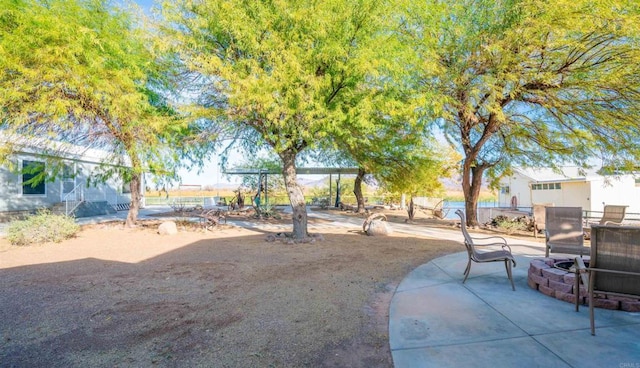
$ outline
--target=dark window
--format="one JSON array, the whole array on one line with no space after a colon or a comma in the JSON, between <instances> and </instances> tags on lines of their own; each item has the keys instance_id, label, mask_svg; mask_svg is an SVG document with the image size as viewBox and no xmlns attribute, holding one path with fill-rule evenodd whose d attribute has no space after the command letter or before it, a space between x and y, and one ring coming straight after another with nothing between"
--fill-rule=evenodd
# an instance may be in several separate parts
<instances>
[{"instance_id":1,"label":"dark window","mask_svg":"<svg viewBox=\"0 0 640 368\"><path fill-rule=\"evenodd\" d=\"M34 161L30 161L24 160L22 163L22 168L23 172L22 177L22 193L26 195L45 195L45 185L44 174L45 164L42 162Z\"/></svg>"},{"instance_id":2,"label":"dark window","mask_svg":"<svg viewBox=\"0 0 640 368\"><path fill-rule=\"evenodd\" d=\"M127 182L122 185L122 193L125 194L131 193L131 191L130 182Z\"/></svg>"},{"instance_id":3,"label":"dark window","mask_svg":"<svg viewBox=\"0 0 640 368\"><path fill-rule=\"evenodd\" d=\"M74 168L73 164L69 164L65 163L64 165L63 163L62 174L62 178L65 179L73 179L75 176L74 172Z\"/></svg>"}]
</instances>

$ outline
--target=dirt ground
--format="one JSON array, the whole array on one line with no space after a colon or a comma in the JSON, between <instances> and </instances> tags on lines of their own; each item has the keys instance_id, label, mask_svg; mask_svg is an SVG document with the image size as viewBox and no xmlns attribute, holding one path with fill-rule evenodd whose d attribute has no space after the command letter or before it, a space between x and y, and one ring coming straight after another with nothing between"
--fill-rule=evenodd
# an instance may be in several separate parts
<instances>
[{"instance_id":1,"label":"dirt ground","mask_svg":"<svg viewBox=\"0 0 640 368\"><path fill-rule=\"evenodd\" d=\"M333 229L322 232L323 240L312 243L292 244L265 241L267 233L223 225L210 232L186 227L174 236L158 236L156 229L161 220L142 222L137 229L125 229L120 222L85 227L75 238L56 244L16 247L0 239L0 367L392 367L388 340L388 307L395 287L415 267L448 253L465 251L460 243L423 238L395 233L387 237L368 237L355 230ZM415 225L452 227L453 222L430 220L422 216ZM405 222L406 212L389 213L389 221ZM281 220L268 220L291 224L285 215Z\"/></svg>"}]
</instances>

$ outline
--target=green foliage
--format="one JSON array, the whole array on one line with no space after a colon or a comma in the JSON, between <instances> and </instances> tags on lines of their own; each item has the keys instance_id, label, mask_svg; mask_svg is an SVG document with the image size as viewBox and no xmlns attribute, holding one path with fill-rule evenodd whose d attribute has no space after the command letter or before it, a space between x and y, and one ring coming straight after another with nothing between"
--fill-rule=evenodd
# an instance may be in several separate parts
<instances>
[{"instance_id":1,"label":"green foliage","mask_svg":"<svg viewBox=\"0 0 640 368\"><path fill-rule=\"evenodd\" d=\"M38 244L48 242L57 242L73 237L81 228L77 225L72 217L61 215L56 215L45 209L38 211L35 215L31 215L24 220L15 221L11 222L7 230L7 238L12 245L25 245Z\"/></svg>"},{"instance_id":2,"label":"green foliage","mask_svg":"<svg viewBox=\"0 0 640 368\"><path fill-rule=\"evenodd\" d=\"M484 173L497 177L514 165L542 165L553 166L568 162L584 166L598 159L605 165L616 167L633 167L640 157L639 134L640 122L640 7L637 1L627 0L600 1L584 0L561 0L552 2L535 0L457 0L445 4L436 0L410 3L410 15L403 27L404 41L411 44L426 62L412 66L416 90L432 97L419 112L442 132L450 144L463 154L463 187L468 203L474 203Z\"/></svg>"},{"instance_id":3,"label":"green foliage","mask_svg":"<svg viewBox=\"0 0 640 368\"><path fill-rule=\"evenodd\" d=\"M438 196L444 193L444 189L440 180L442 178L449 177L453 174L457 160L458 155L453 152L446 146L438 146L434 144L432 147L423 146L421 147L414 147L414 150L405 153L403 160L399 160L387 166L378 168L375 172L375 176L381 179L382 184L388 191L397 195L407 193L413 196L421 195L426 196Z\"/></svg>"},{"instance_id":4,"label":"green foliage","mask_svg":"<svg viewBox=\"0 0 640 368\"><path fill-rule=\"evenodd\" d=\"M112 154L89 181L104 181L115 176L133 184L131 217L126 220L129 225L135 218L139 194L135 186L143 172L151 172L157 175L172 176L178 161L177 148L182 147L179 133L184 127L163 93L170 89L171 60L156 52L154 40L146 27L135 17L133 9L119 7L115 1L93 0L0 0L0 118L0 128L31 138L38 137L56 141L70 142L88 147L101 148ZM65 153L57 149L52 152L43 152L57 157Z\"/></svg>"},{"instance_id":5,"label":"green foliage","mask_svg":"<svg viewBox=\"0 0 640 368\"><path fill-rule=\"evenodd\" d=\"M168 125L175 123L175 114L163 97L156 91L167 86L165 63L160 62L159 58L149 46L152 42L142 25L135 22L132 9L118 8L108 1L90 0L52 0L45 3L34 0L0 0L0 26L9 31L0 33L0 103L4 120L3 127L29 135L45 135L53 139L73 139L82 144L109 148L115 154L108 163L116 163L117 155L124 153L138 157L154 151Z\"/></svg>"},{"instance_id":6,"label":"green foliage","mask_svg":"<svg viewBox=\"0 0 640 368\"><path fill-rule=\"evenodd\" d=\"M373 107L370 100L377 92L371 88L364 88L368 77L378 75L381 69L392 65L383 51L390 39L379 31L384 24L388 3L370 0L355 2L342 0L318 1L305 0L271 2L255 1L227 1L221 0L199 1L182 0L163 3L164 14L172 23L166 30L177 42L178 50L190 70L212 78L206 78L206 90L219 92L205 95L208 110L203 112L209 118L218 116L258 132L260 136L278 154L288 151L299 152L309 145L331 137L332 131L341 127L340 122L360 116L365 117Z\"/></svg>"},{"instance_id":7,"label":"green foliage","mask_svg":"<svg viewBox=\"0 0 640 368\"><path fill-rule=\"evenodd\" d=\"M256 216L258 216L261 218L272 218L279 219L282 217L277 213L277 208L273 206L270 204L261 204L258 209L260 211L256 213Z\"/></svg>"},{"instance_id":8,"label":"green foliage","mask_svg":"<svg viewBox=\"0 0 640 368\"><path fill-rule=\"evenodd\" d=\"M511 234L517 231L527 231L527 224L523 222L511 220L503 216L498 216L494 220L498 228L504 231L508 234Z\"/></svg>"},{"instance_id":9,"label":"green foliage","mask_svg":"<svg viewBox=\"0 0 640 368\"><path fill-rule=\"evenodd\" d=\"M266 143L282 161L283 175L294 213L294 233L296 237L306 236L306 212L302 191L296 180L295 165L299 154L324 140L330 140L337 133L363 126L382 105L376 98L384 88L383 72L400 64L389 50L395 43L389 31L391 2L374 0L353 1L345 0L291 0L279 1L180 0L163 2L163 12L169 23L163 30L172 40L172 48L184 62L189 75L201 76L194 85L198 90L201 109L194 110L197 116L210 123L209 132L227 132L254 152Z\"/></svg>"},{"instance_id":10,"label":"green foliage","mask_svg":"<svg viewBox=\"0 0 640 368\"><path fill-rule=\"evenodd\" d=\"M284 192L285 188L284 181L282 175L282 168L281 161L276 157L266 157L250 156L241 163L236 168L241 169L261 170L277 172L277 174L268 174L268 187L269 193L273 193ZM257 193L259 177L259 174L241 175L242 180L241 187L253 196Z\"/></svg>"}]
</instances>

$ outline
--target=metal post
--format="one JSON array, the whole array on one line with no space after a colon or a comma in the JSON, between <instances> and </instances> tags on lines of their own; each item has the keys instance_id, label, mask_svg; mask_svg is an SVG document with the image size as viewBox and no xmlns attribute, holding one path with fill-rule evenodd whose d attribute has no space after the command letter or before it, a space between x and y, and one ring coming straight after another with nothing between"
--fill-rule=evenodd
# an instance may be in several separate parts
<instances>
[{"instance_id":1,"label":"metal post","mask_svg":"<svg viewBox=\"0 0 640 368\"><path fill-rule=\"evenodd\" d=\"M332 175L330 172L329 177L329 192L328 205L330 206L331 201L332 197Z\"/></svg>"},{"instance_id":2,"label":"metal post","mask_svg":"<svg viewBox=\"0 0 640 368\"><path fill-rule=\"evenodd\" d=\"M267 183L268 185L267 173L265 173L264 176L264 187L265 201L265 205L267 205L269 204L268 199L268 190Z\"/></svg>"},{"instance_id":3,"label":"metal post","mask_svg":"<svg viewBox=\"0 0 640 368\"><path fill-rule=\"evenodd\" d=\"M336 184L336 196L335 207L339 207L340 197L340 173L338 173L338 178Z\"/></svg>"}]
</instances>

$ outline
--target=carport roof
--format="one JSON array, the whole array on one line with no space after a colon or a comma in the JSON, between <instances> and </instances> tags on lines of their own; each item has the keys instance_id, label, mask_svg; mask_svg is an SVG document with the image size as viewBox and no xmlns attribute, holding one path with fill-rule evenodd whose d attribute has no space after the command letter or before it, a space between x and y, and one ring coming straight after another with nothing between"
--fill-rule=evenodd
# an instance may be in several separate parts
<instances>
[{"instance_id":1,"label":"carport roof","mask_svg":"<svg viewBox=\"0 0 640 368\"><path fill-rule=\"evenodd\" d=\"M296 173L300 175L319 175L342 174L354 174L354 175L358 173L358 168L338 168L316 167L303 167L296 169ZM282 174L282 169L268 169L248 168L246 169L234 169L222 172L225 174L234 175L265 174Z\"/></svg>"}]
</instances>

